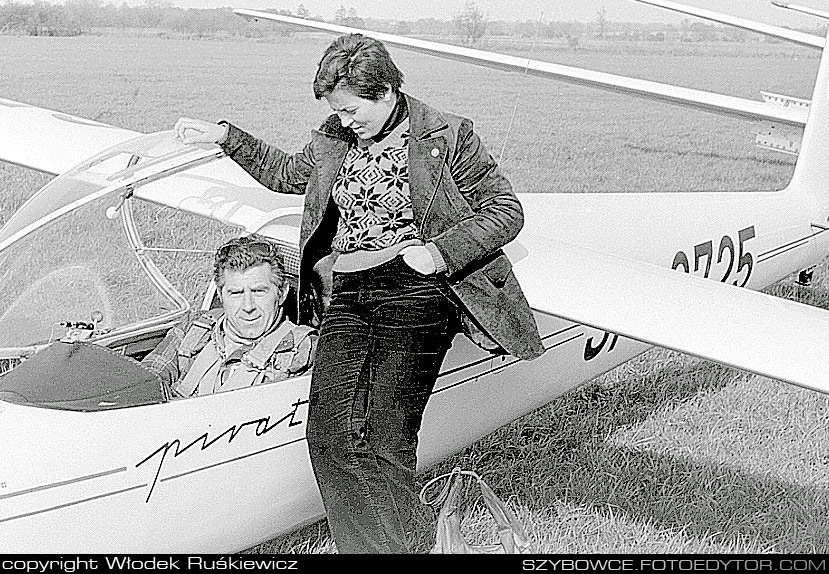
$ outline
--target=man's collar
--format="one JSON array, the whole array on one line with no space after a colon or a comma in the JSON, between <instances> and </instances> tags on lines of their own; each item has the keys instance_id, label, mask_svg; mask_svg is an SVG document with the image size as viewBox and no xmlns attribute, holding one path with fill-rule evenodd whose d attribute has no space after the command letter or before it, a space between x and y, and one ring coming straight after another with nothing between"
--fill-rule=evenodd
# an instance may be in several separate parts
<instances>
[{"instance_id":1,"label":"man's collar","mask_svg":"<svg viewBox=\"0 0 829 574\"><path fill-rule=\"evenodd\" d=\"M231 358L225 356L226 352L226 338L235 344L240 346L239 349L242 353L254 348L261 342L272 334L277 332L284 333L292 328L293 324L285 318L284 310L280 310L280 313L270 328L258 338L254 339L247 339L240 336L227 327L227 318L224 313L213 327L212 340L220 357L227 359Z\"/></svg>"}]
</instances>

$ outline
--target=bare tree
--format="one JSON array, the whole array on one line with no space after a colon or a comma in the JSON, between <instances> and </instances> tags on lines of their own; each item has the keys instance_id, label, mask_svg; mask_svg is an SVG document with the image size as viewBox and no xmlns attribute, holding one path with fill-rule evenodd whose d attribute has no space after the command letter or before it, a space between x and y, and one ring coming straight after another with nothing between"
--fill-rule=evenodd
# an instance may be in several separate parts
<instances>
[{"instance_id":1,"label":"bare tree","mask_svg":"<svg viewBox=\"0 0 829 574\"><path fill-rule=\"evenodd\" d=\"M603 5L597 12L596 18L596 22L598 29L597 37L603 38L607 30L608 21L607 10Z\"/></svg>"},{"instance_id":2,"label":"bare tree","mask_svg":"<svg viewBox=\"0 0 829 574\"><path fill-rule=\"evenodd\" d=\"M303 3L300 3L297 8L296 13L297 17L306 19L311 17L310 16L310 11L305 6Z\"/></svg>"},{"instance_id":3,"label":"bare tree","mask_svg":"<svg viewBox=\"0 0 829 574\"><path fill-rule=\"evenodd\" d=\"M355 8L351 6L347 11L344 5L340 5L340 7L335 14L335 22L340 25L358 28L365 28L365 23L363 18L359 17Z\"/></svg>"},{"instance_id":4,"label":"bare tree","mask_svg":"<svg viewBox=\"0 0 829 574\"><path fill-rule=\"evenodd\" d=\"M487 24L486 17L483 12L473 0L465 3L461 12L456 14L453 19L454 28L461 37L464 44L475 44L478 40L484 36Z\"/></svg>"}]
</instances>

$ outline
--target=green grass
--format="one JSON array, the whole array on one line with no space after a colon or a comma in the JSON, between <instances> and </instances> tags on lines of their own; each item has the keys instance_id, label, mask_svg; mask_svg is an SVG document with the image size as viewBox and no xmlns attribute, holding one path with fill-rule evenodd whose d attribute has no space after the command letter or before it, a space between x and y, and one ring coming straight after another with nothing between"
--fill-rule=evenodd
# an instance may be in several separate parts
<instances>
[{"instance_id":1,"label":"green grass","mask_svg":"<svg viewBox=\"0 0 829 574\"><path fill-rule=\"evenodd\" d=\"M423 475L424 481L455 466L475 470L517 512L539 551L560 553L697 552L826 552L829 548L828 504L827 397L670 351L654 349L490 435ZM780 189L791 176L794 159L753 148L754 124L539 79L447 63L415 54L392 51L406 75L406 89L437 107L470 116L496 156L518 191L567 191L580 192ZM326 104L314 101L309 87L318 58L331 37L299 33L278 43L166 40L155 38L0 38L0 96L144 131L169 129L180 115L233 121L289 149L296 149L327 113ZM593 42L574 50L553 42L535 46L536 58L757 99L759 89L809 98L817 66L817 53L780 44L698 45ZM18 168L0 166L0 222L49 178ZM253 552L334 552L333 544L323 521L249 550ZM829 272L825 263L816 270L812 288L797 287L790 278L767 291L829 309ZM493 542L492 524L471 493L464 532L471 543ZM491 42L491 47L526 56L527 42ZM160 233L178 224L162 214L156 226ZM219 242L219 235L198 235L197 244ZM825 344L826 334L816 333L815 344Z\"/></svg>"}]
</instances>

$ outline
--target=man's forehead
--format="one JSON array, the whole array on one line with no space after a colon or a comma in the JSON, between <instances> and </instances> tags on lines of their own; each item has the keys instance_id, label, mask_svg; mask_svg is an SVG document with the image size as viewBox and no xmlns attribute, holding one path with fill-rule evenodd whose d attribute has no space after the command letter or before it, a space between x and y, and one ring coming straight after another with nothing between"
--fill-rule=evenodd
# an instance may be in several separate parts
<instances>
[{"instance_id":1,"label":"man's forehead","mask_svg":"<svg viewBox=\"0 0 829 574\"><path fill-rule=\"evenodd\" d=\"M226 269L224 275L224 283L226 288L235 287L251 287L272 284L272 272L269 264L264 263L243 270L235 269Z\"/></svg>"}]
</instances>

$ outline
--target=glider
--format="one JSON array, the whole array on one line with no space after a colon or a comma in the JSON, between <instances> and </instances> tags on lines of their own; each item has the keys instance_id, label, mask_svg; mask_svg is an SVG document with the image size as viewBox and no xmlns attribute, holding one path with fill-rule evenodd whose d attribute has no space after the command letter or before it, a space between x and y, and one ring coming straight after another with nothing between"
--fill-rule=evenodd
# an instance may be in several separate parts
<instances>
[{"instance_id":1,"label":"glider","mask_svg":"<svg viewBox=\"0 0 829 574\"><path fill-rule=\"evenodd\" d=\"M166 132L145 135L7 100L0 100L0 122L9 128L0 140L0 160L59 175L22 206L0 231L0 449L0 552L9 553L231 552L247 548L324 516L304 441L310 375L219 394L169 401L137 362L190 310L191 294L181 292L194 270L162 270L158 254L198 252L200 245L159 245L144 207L159 204L226 231L263 233L278 242L295 274L302 197L276 195L258 185L215 146L186 146ZM536 316L547 352L530 363L484 352L458 335L443 367L420 432L419 465L425 469L505 424L655 345L663 346L823 392L829 392L829 346L813 343L829 331L829 312L752 291L817 264L829 253L829 50L823 53L808 114L696 92L691 105L712 111L806 126L794 175L786 189L769 193L519 194L526 214L525 230L505 249ZM688 92L644 82L382 34L373 34L385 42L452 59L572 81L685 104ZM341 33L352 29L245 10L251 15ZM197 294L205 309L213 302L212 290ZM655 234L653 214L659 214L658 241L642 241ZM62 250L45 250L59 238Z\"/></svg>"}]
</instances>

